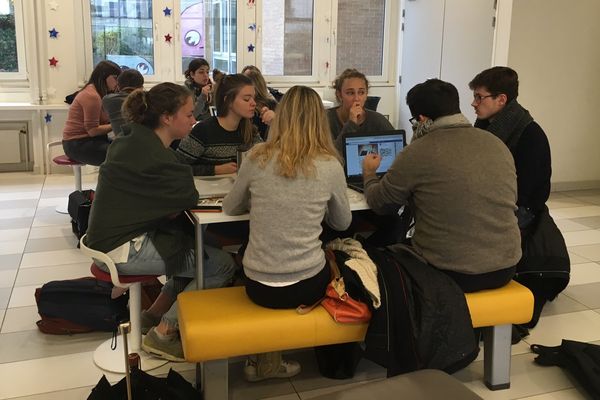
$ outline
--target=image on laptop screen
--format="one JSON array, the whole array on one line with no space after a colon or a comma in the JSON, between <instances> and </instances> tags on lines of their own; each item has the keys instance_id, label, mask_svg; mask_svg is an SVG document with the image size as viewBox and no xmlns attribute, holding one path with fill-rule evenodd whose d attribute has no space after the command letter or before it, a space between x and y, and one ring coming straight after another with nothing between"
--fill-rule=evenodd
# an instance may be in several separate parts
<instances>
[{"instance_id":1,"label":"image on laptop screen","mask_svg":"<svg viewBox=\"0 0 600 400\"><path fill-rule=\"evenodd\" d=\"M399 130L395 131L390 131L374 133L361 133L360 136L349 136L345 137L345 147L344 152L346 167L346 174L347 178L362 176L362 162L365 156L370 153L376 153L380 155L382 159L381 163L377 171L378 176L384 174L392 164L396 156L405 146L405 136L404 131Z\"/></svg>"}]
</instances>

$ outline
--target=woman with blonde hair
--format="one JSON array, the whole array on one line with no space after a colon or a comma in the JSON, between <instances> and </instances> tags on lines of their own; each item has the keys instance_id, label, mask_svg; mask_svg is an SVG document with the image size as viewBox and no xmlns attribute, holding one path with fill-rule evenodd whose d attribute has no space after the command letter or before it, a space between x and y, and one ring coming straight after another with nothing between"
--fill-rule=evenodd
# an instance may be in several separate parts
<instances>
[{"instance_id":1,"label":"woman with blonde hair","mask_svg":"<svg viewBox=\"0 0 600 400\"><path fill-rule=\"evenodd\" d=\"M301 304L313 304L324 295L330 277L330 273L320 239L323 219L332 229L345 230L351 222L351 215L342 165L333 144L322 102L318 94L308 87L294 86L285 94L271 125L268 141L254 147L242 165L232 190L225 198L223 204L224 211L231 215L250 212L250 229L249 242L243 258L244 271L247 278L246 291L251 300L262 306L272 308L294 308ZM246 379L253 381L274 377L290 377L301 371L297 363L283 361L279 353L259 354L256 362L247 363L245 370Z\"/></svg>"},{"instance_id":2,"label":"woman with blonde hair","mask_svg":"<svg viewBox=\"0 0 600 400\"><path fill-rule=\"evenodd\" d=\"M266 139L267 137L269 126L274 116L274 111L277 105L277 101L268 89L265 79L260 70L255 66L245 66L241 73L243 74L251 79L255 88L255 93L256 109L255 114L252 120L262 138Z\"/></svg>"}]
</instances>

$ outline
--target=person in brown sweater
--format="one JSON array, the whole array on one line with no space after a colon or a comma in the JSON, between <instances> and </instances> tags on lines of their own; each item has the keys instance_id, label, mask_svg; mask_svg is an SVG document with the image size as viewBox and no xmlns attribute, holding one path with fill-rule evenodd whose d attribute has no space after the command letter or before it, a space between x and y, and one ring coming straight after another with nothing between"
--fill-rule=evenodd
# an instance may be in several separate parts
<instances>
[{"instance_id":1,"label":"person in brown sweater","mask_svg":"<svg viewBox=\"0 0 600 400\"><path fill-rule=\"evenodd\" d=\"M521 255L520 235L515 214L517 195L515 166L511 154L500 139L482 130L472 127L468 120L460 113L458 92L452 84L436 79L431 79L412 88L407 95L407 104L416 121L415 130L425 134L405 148L396 158L387 173L379 180L375 172L382 158L376 154L365 155L363 167L366 200L371 208L378 214L396 213L400 206L408 204L414 213L415 229L411 245L430 264L451 276L465 292L501 287L511 280Z\"/></svg>"},{"instance_id":2,"label":"person in brown sweater","mask_svg":"<svg viewBox=\"0 0 600 400\"><path fill-rule=\"evenodd\" d=\"M108 116L102 107L102 97L116 89L117 85L117 78L121 71L120 67L112 61L101 61L94 69L85 87L79 91L70 107L67 119L63 132L63 148L67 156L82 163L99 166L105 160L108 147L110 143L108 133L112 130Z\"/></svg>"}]
</instances>

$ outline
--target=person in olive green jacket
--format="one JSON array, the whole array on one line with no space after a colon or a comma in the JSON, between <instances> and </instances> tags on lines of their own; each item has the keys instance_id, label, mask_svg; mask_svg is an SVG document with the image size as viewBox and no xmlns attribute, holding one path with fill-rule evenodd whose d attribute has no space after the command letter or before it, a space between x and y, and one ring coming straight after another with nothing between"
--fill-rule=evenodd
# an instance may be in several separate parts
<instances>
[{"instance_id":1,"label":"person in olive green jacket","mask_svg":"<svg viewBox=\"0 0 600 400\"><path fill-rule=\"evenodd\" d=\"M95 198L92 206L86 240L86 246L106 253L113 259L120 275L165 274L169 278L156 302L142 315L142 328L150 328L141 346L147 351L173 361L183 361L183 351L177 333L178 327L175 301L177 294L187 287L192 289L196 286L192 279L195 275L194 237L182 212L196 206L199 196L194 184L191 166L180 163L169 146L172 141L186 136L194 123L192 95L185 87L170 83L161 83L147 92L142 89L132 92L125 102L123 108L125 116L131 123L124 127L123 135L115 139L108 152L106 161L100 168ZM230 255L220 250L205 246L204 287L220 287L231 282L236 265Z\"/></svg>"}]
</instances>

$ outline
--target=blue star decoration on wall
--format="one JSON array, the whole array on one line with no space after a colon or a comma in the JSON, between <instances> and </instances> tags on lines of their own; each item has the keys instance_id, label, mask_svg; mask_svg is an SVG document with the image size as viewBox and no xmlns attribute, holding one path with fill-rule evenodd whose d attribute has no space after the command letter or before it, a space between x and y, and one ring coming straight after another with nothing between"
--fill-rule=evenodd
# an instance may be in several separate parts
<instances>
[{"instance_id":1,"label":"blue star decoration on wall","mask_svg":"<svg viewBox=\"0 0 600 400\"><path fill-rule=\"evenodd\" d=\"M247 46L248 52L254 52L255 46L252 44L251 44Z\"/></svg>"},{"instance_id":2,"label":"blue star decoration on wall","mask_svg":"<svg viewBox=\"0 0 600 400\"><path fill-rule=\"evenodd\" d=\"M249 25L248 28L251 31L255 31L256 29L256 25L257 24L253 23Z\"/></svg>"},{"instance_id":3,"label":"blue star decoration on wall","mask_svg":"<svg viewBox=\"0 0 600 400\"><path fill-rule=\"evenodd\" d=\"M164 15L165 16L171 16L171 11L173 10L169 9L171 8L165 7L164 11L163 9Z\"/></svg>"},{"instance_id":4,"label":"blue star decoration on wall","mask_svg":"<svg viewBox=\"0 0 600 400\"><path fill-rule=\"evenodd\" d=\"M46 116L45 114L44 119L46 123L50 123L52 120L52 115L51 115L48 113L46 113Z\"/></svg>"},{"instance_id":5,"label":"blue star decoration on wall","mask_svg":"<svg viewBox=\"0 0 600 400\"><path fill-rule=\"evenodd\" d=\"M57 38L57 36L59 32L54 28L51 28L53 29L48 31L49 33L49 37L52 38Z\"/></svg>"}]
</instances>

